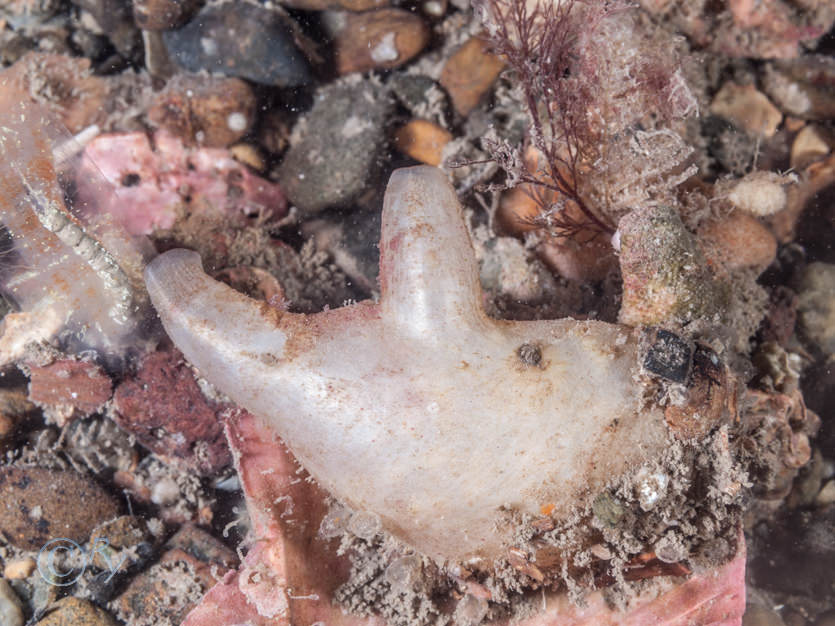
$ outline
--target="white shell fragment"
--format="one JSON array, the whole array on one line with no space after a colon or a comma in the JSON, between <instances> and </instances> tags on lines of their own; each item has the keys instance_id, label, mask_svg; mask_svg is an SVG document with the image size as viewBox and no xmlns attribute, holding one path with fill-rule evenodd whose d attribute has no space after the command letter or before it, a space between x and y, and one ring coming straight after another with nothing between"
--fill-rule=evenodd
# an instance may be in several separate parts
<instances>
[{"instance_id":1,"label":"white shell fragment","mask_svg":"<svg viewBox=\"0 0 835 626\"><path fill-rule=\"evenodd\" d=\"M605 486L662 454L668 438L662 409L642 405L636 332L624 326L570 319L520 322L489 319L483 311L474 254L457 197L442 171L427 166L397 170L392 176L385 196L381 244L381 299L311 315L291 314L251 299L206 276L197 253L175 249L156 258L145 271L148 291L172 340L209 381L274 428L313 477L345 505L420 552L442 562L478 557L496 559L511 542L509 525L497 524L509 510L538 516L543 506L559 519L588 504Z\"/></svg>"}]
</instances>

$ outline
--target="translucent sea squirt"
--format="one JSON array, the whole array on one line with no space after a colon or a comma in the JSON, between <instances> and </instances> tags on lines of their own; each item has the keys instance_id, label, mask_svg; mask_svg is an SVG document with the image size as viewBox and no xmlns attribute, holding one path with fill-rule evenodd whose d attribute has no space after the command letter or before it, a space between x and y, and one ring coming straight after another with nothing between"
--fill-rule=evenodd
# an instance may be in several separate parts
<instances>
[{"instance_id":1,"label":"translucent sea squirt","mask_svg":"<svg viewBox=\"0 0 835 626\"><path fill-rule=\"evenodd\" d=\"M441 171L430 166L396 170L389 183L382 213L380 303L364 302L312 315L294 314L259 303L206 276L197 253L175 249L156 258L144 273L149 293L171 338L208 380L272 427L317 481L350 508L377 516L384 530L438 562L499 558L512 542L510 527L497 523L507 509L537 516L544 506L559 520L584 507L612 481L661 456L670 438L662 408L644 402L640 383L639 332L624 326L571 319L520 322L491 319L484 313L475 258L457 196Z\"/></svg>"}]
</instances>

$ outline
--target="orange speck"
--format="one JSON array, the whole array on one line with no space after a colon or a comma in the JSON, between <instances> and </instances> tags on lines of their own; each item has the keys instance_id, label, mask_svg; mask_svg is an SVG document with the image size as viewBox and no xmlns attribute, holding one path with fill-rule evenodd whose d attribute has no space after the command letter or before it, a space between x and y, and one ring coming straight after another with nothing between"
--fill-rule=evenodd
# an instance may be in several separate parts
<instances>
[{"instance_id":1,"label":"orange speck","mask_svg":"<svg viewBox=\"0 0 835 626\"><path fill-rule=\"evenodd\" d=\"M552 503L549 503L545 504L540 507L540 511L542 515L550 515L553 511L555 509L555 505Z\"/></svg>"}]
</instances>

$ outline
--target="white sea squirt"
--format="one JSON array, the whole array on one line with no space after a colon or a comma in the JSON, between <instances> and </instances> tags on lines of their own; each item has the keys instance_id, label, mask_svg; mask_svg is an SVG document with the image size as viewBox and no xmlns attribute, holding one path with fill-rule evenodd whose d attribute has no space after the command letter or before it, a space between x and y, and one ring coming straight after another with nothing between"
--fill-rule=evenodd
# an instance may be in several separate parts
<instances>
[{"instance_id":1,"label":"white sea squirt","mask_svg":"<svg viewBox=\"0 0 835 626\"><path fill-rule=\"evenodd\" d=\"M207 379L274 429L313 477L348 507L378 516L383 529L441 563L473 558L498 559L511 542L510 529L495 522L506 508L538 516L545 505L558 520L584 505L615 479L662 455L669 439L662 408L642 404L639 382L638 331L619 325L570 319L520 322L491 319L483 311L475 257L457 197L442 171L428 166L396 170L389 181L383 208L379 303L364 302L312 315L288 313L249 298L206 276L197 253L177 249L158 256L145 270L147 289L172 340Z\"/></svg>"}]
</instances>

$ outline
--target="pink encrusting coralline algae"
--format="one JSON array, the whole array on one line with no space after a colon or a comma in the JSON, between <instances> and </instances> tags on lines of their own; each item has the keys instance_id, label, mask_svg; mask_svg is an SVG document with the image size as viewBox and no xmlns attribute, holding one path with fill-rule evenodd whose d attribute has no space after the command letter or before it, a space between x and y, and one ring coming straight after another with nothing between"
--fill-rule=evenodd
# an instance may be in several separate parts
<instances>
[{"instance_id":1,"label":"pink encrusting coralline algae","mask_svg":"<svg viewBox=\"0 0 835 626\"><path fill-rule=\"evenodd\" d=\"M160 130L151 137L141 132L102 135L90 142L85 151L85 159L78 174L80 197L95 206L97 211L114 216L132 235L148 235L157 230L170 229L190 206L211 207L233 225L242 225L250 218L277 219L286 214L287 202L279 186L253 174L245 166L233 159L227 150L208 148L186 148L180 139ZM102 192L101 186L86 184L98 170L118 193Z\"/></svg>"}]
</instances>

